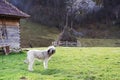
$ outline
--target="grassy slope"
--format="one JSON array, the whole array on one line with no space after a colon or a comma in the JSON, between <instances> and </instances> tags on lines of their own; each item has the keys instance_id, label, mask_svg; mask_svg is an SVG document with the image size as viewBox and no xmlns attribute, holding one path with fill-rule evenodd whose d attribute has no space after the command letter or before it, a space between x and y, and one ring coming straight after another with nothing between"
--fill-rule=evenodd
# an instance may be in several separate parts
<instances>
[{"instance_id":1,"label":"grassy slope","mask_svg":"<svg viewBox=\"0 0 120 80\"><path fill-rule=\"evenodd\" d=\"M30 43L31 43L33 47L49 46L50 45L52 41L56 40L60 32L57 28L44 26L36 23L22 21L21 24L21 29L20 27L21 31L21 46L24 47L30 47L29 44ZM83 38L79 38L78 40L80 40L81 44L81 45L85 47L86 46L91 46L89 47L94 46L96 46L101 47L99 46L104 47L102 46L109 47L119 47L120 45L120 39L91 39L87 38L89 39L85 38L87 39Z\"/></svg>"},{"instance_id":2,"label":"grassy slope","mask_svg":"<svg viewBox=\"0 0 120 80\"><path fill-rule=\"evenodd\" d=\"M29 47L29 43L31 43L33 47L48 46L53 42L51 41L54 41L57 37L57 36L59 33L58 29L56 28L51 27L43 26L39 24L35 23L22 21L21 24L21 29L20 27L21 31L21 43L22 47Z\"/></svg>"},{"instance_id":3,"label":"grassy slope","mask_svg":"<svg viewBox=\"0 0 120 80\"><path fill-rule=\"evenodd\" d=\"M81 42L81 46L84 47L120 47L120 39L91 39L83 38L79 39L81 38L77 39Z\"/></svg>"},{"instance_id":4,"label":"grassy slope","mask_svg":"<svg viewBox=\"0 0 120 80\"><path fill-rule=\"evenodd\" d=\"M12 54L8 56L0 56L0 80L21 80L19 79L28 80L120 80L120 48L111 48L113 47L105 48L106 47L100 48L93 48L95 47L89 48L78 48L58 47L57 50L56 54L53 56L49 63L49 69L45 70L44 71L43 66L41 62L36 61L35 63L34 70L33 72L29 72L27 69L27 65L23 63L24 58L25 60L26 55L25 53L17 54Z\"/></svg>"}]
</instances>

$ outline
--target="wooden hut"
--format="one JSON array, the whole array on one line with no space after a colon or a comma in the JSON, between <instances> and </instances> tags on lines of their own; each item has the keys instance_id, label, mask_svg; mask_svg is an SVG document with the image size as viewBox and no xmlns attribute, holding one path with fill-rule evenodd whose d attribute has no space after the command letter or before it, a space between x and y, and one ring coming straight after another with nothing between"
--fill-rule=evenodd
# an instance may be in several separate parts
<instances>
[{"instance_id":1,"label":"wooden hut","mask_svg":"<svg viewBox=\"0 0 120 80\"><path fill-rule=\"evenodd\" d=\"M20 25L20 20L21 18L25 18L29 17L29 15L21 11L17 8L5 0L0 0L0 47L5 47L7 53L10 51L7 49L19 49L20 47L20 29L19 31Z\"/></svg>"}]
</instances>

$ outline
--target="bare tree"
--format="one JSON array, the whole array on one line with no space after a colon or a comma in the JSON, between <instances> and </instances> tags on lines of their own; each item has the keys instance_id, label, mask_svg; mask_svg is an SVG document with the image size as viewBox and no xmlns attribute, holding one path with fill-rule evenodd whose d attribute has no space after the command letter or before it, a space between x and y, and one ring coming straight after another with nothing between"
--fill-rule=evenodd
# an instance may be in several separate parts
<instances>
[{"instance_id":1,"label":"bare tree","mask_svg":"<svg viewBox=\"0 0 120 80\"><path fill-rule=\"evenodd\" d=\"M71 29L73 25L76 18L78 18L78 16L82 16L83 16L91 11L95 5L95 3L91 0L70 0L66 1L66 24L68 24L67 27L68 25ZM92 5L94 6L91 6ZM80 18L81 17L79 17L79 18Z\"/></svg>"}]
</instances>

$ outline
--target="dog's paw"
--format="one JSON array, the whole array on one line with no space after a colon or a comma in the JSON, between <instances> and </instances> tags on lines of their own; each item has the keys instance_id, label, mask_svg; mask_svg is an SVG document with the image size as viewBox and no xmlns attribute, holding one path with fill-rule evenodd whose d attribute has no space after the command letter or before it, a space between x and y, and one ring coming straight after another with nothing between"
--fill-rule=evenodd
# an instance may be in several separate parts
<instances>
[{"instance_id":1,"label":"dog's paw","mask_svg":"<svg viewBox=\"0 0 120 80\"><path fill-rule=\"evenodd\" d=\"M45 70L49 68L48 67L44 67Z\"/></svg>"},{"instance_id":2,"label":"dog's paw","mask_svg":"<svg viewBox=\"0 0 120 80\"><path fill-rule=\"evenodd\" d=\"M32 69L27 69L31 72L35 70Z\"/></svg>"}]
</instances>

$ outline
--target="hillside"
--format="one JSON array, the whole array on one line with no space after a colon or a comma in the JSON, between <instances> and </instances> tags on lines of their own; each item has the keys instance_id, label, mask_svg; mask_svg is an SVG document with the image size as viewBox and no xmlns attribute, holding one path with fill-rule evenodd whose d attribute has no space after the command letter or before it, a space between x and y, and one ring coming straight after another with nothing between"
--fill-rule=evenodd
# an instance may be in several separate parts
<instances>
[{"instance_id":1,"label":"hillside","mask_svg":"<svg viewBox=\"0 0 120 80\"><path fill-rule=\"evenodd\" d=\"M57 38L57 36L59 33L58 29L56 28L51 27L43 26L37 23L28 22L24 21L21 21L21 28L20 26L21 32L21 46L24 47L30 47L31 44L33 48L34 47L47 46L49 46L52 42L53 41Z\"/></svg>"},{"instance_id":2,"label":"hillside","mask_svg":"<svg viewBox=\"0 0 120 80\"><path fill-rule=\"evenodd\" d=\"M20 26L21 32L21 47L30 47L32 44L32 47L43 47L51 45L52 41L56 40L60 32L57 28L53 27L44 26L37 23L35 23L27 21L21 21L21 28ZM87 36L83 38L79 38L77 39L81 42L81 46L84 47L120 47L120 39L115 38L111 39L112 38L107 39L99 38L90 38L90 34L89 37ZM118 35L117 33L116 35ZM97 36L99 36L98 34Z\"/></svg>"}]
</instances>

